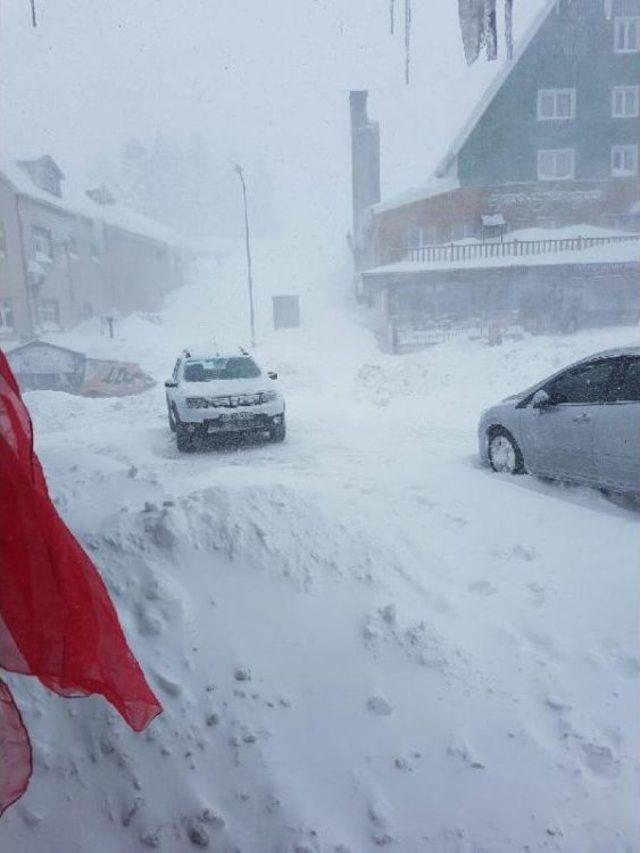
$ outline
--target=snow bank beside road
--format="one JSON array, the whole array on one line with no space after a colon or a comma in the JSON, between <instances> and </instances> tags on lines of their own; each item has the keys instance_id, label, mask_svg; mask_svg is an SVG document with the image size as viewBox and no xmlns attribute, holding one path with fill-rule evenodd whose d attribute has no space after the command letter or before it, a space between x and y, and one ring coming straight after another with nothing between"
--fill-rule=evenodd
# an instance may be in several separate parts
<instances>
[{"instance_id":1,"label":"snow bank beside road","mask_svg":"<svg viewBox=\"0 0 640 853\"><path fill-rule=\"evenodd\" d=\"M616 837L632 839L633 824L624 793L634 790L632 699L638 664L621 641L621 624L629 622L619 597L629 580L630 552L616 575L602 576L609 546L578 547L556 539L553 550L507 531L524 507L543 514L548 496L515 495L506 530L482 532L479 518L446 515L426 497L382 513L375 503L311 494L302 489L242 486L205 489L168 504L162 502L109 516L84 542L102 567L134 644L167 709L146 737L135 738L99 701L59 701L14 678L32 732L37 756L35 782L24 802L9 813L2 832L11 850L46 850L50 838L65 839L65 851L127 851L152 846L179 851L207 841L214 850L367 850L393 843L402 850L460 851L471 844L493 850L547 849L552 837L558 850L616 850ZM581 568L582 603L576 607L575 577L559 575L552 553L569 571L572 558ZM550 532L555 537L568 520L584 540L580 509L573 506ZM628 519L616 516L616 535L626 541ZM613 605L607 614L599 607L606 590Z\"/></svg>"}]
</instances>

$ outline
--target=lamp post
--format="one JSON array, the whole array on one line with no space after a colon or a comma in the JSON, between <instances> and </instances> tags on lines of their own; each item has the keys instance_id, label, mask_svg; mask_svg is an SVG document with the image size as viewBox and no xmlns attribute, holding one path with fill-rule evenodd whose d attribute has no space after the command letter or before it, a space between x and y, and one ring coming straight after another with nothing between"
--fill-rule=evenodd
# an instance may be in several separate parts
<instances>
[{"instance_id":1,"label":"lamp post","mask_svg":"<svg viewBox=\"0 0 640 853\"><path fill-rule=\"evenodd\" d=\"M256 343L255 338L255 321L253 295L252 268L250 246L250 238L248 214L246 186L243 172L240 165L236 165L235 170L239 176L241 182L242 188L245 228L245 236L247 263L247 272L250 312L251 345L255 348Z\"/></svg>"}]
</instances>

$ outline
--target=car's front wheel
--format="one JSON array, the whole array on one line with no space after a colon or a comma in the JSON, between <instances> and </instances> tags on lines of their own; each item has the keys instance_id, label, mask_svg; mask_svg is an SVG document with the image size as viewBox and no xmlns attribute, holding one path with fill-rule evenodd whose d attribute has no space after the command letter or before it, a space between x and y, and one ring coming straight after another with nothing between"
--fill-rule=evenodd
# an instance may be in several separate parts
<instances>
[{"instance_id":1,"label":"car's front wheel","mask_svg":"<svg viewBox=\"0 0 640 853\"><path fill-rule=\"evenodd\" d=\"M195 450L196 442L196 438L194 432L189 432L186 426L180 423L176 423L176 439L177 449L181 452L191 452Z\"/></svg>"},{"instance_id":2,"label":"car's front wheel","mask_svg":"<svg viewBox=\"0 0 640 853\"><path fill-rule=\"evenodd\" d=\"M519 446L511 434L503 429L497 429L492 432L489 437L488 453L491 466L494 471L502 473L516 474L525 473L524 462Z\"/></svg>"}]
</instances>

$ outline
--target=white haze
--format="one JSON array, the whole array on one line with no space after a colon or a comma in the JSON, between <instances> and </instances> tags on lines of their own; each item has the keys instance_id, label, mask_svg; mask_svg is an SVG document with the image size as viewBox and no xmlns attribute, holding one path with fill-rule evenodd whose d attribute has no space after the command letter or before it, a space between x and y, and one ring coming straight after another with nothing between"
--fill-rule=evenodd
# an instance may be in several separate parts
<instances>
[{"instance_id":1,"label":"white haze","mask_svg":"<svg viewBox=\"0 0 640 853\"><path fill-rule=\"evenodd\" d=\"M227 224L228 238L241 233L240 199L233 164L240 161L247 172L254 227L278 246L306 246L329 266L345 253L345 235L350 227L348 92L352 87L370 90L370 114L382 123L382 170L383 196L423 182L501 64L479 60L471 69L465 65L458 29L456 2L445 0L413 3L412 80L408 88L403 81L403 34L399 25L394 37L389 34L388 4L383 0L238 0L231 2L156 0L38 0L38 29L31 29L28 3L12 1L0 9L0 145L6 154L22 158L50 152L68 174L88 184L112 175L114 159L124 142L133 136L149 146L159 133L185 148L196 133L210 146L214 177L211 204ZM520 33L542 2L517 3L516 34Z\"/></svg>"}]
</instances>

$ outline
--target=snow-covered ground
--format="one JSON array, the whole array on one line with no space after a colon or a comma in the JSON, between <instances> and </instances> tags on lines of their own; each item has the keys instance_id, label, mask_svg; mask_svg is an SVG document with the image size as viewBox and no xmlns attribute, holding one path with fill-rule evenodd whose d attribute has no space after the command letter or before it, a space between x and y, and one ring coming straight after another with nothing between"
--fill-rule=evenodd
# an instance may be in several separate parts
<instances>
[{"instance_id":1,"label":"snow-covered ground","mask_svg":"<svg viewBox=\"0 0 640 853\"><path fill-rule=\"evenodd\" d=\"M11 853L125 853L151 848L179 853L201 847L246 853L395 850L440 853L509 853L520 850L583 853L634 853L639 849L637 575L640 534L637 513L591 491L492 474L477 463L475 428L481 409L582 355L637 339L637 329L610 329L563 337L530 337L492 348L464 338L400 358L379 353L362 314L335 297L336 288L348 289L348 277L300 287L304 325L300 330L266 334L266 304L261 302L259 356L265 368L278 370L287 399L289 435L284 445L256 444L180 456L167 426L163 383L181 346L214 334L232 337L245 325L241 267L207 272L156 318L132 318L119 324L114 342L98 337L91 325L56 339L94 354L137 360L161 382L141 397L97 401L43 391L25 395L36 424L37 446L60 510L100 567L111 589L130 641L166 709L145 734L135 736L101 699L62 700L25 678L9 678L33 738L36 764L30 790L0 821L0 850ZM273 293L292 290L273 282Z\"/></svg>"}]
</instances>

